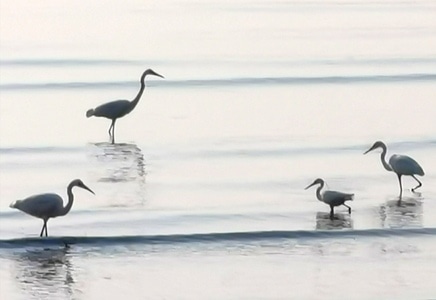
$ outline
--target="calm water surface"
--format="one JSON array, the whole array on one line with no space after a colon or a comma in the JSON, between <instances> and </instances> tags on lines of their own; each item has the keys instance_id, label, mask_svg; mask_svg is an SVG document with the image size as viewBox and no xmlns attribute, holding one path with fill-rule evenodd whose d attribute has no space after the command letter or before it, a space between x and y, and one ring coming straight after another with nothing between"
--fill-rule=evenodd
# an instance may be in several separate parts
<instances>
[{"instance_id":1,"label":"calm water surface","mask_svg":"<svg viewBox=\"0 0 436 300\"><path fill-rule=\"evenodd\" d=\"M76 4L65 1L36 2L0 0L0 299L12 299L146 299L436 299L436 289L430 279L436 271L436 127L435 123L436 67L436 5L431 1L408 2L322 1L170 1L151 3L137 1ZM67 183L80 177L97 195L75 189L75 206L65 218L49 220L50 239L37 239L42 222L9 208L9 202L34 194L53 191L65 197ZM363 154L377 139L387 142L388 152L409 154L422 165L426 173L419 194L409 191L416 184L412 178L404 178L403 204L398 205L398 178L383 169L378 153ZM139 87L139 76L148 67L165 76L165 80L150 77L142 100L131 114L117 122L115 145L108 143L109 120L85 117L86 110L111 99L133 99ZM339 207L334 221L328 218L329 208L315 199L315 189L303 190L317 177L324 178L331 189L355 193L351 214Z\"/></svg>"}]
</instances>

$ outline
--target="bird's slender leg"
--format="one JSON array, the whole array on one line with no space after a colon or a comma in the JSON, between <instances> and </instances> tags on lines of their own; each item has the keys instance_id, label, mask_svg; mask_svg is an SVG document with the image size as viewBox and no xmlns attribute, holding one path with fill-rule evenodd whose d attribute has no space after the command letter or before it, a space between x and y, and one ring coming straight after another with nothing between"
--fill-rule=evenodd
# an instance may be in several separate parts
<instances>
[{"instance_id":1,"label":"bird's slender leg","mask_svg":"<svg viewBox=\"0 0 436 300\"><path fill-rule=\"evenodd\" d=\"M112 137L112 129L114 125L114 121L116 120L112 120L111 124L108 131L109 136Z\"/></svg>"},{"instance_id":2,"label":"bird's slender leg","mask_svg":"<svg viewBox=\"0 0 436 300\"><path fill-rule=\"evenodd\" d=\"M42 229L40 233L40 237L44 236L43 235L43 234L45 227L45 220L42 228Z\"/></svg>"},{"instance_id":3,"label":"bird's slender leg","mask_svg":"<svg viewBox=\"0 0 436 300\"><path fill-rule=\"evenodd\" d=\"M348 211L350 215L351 213L351 207L345 204L345 203L342 205L348 208Z\"/></svg>"},{"instance_id":4,"label":"bird's slender leg","mask_svg":"<svg viewBox=\"0 0 436 300\"><path fill-rule=\"evenodd\" d=\"M113 145L115 142L115 125L116 119L113 119L112 122L112 126L111 124L112 129L112 133L111 138L112 136L112 141L111 141Z\"/></svg>"},{"instance_id":5,"label":"bird's slender leg","mask_svg":"<svg viewBox=\"0 0 436 300\"><path fill-rule=\"evenodd\" d=\"M44 231L46 228L47 222L46 224L47 220L44 219L44 223L42 229L40 233L40 237L44 236L43 235Z\"/></svg>"},{"instance_id":6,"label":"bird's slender leg","mask_svg":"<svg viewBox=\"0 0 436 300\"><path fill-rule=\"evenodd\" d=\"M48 220L46 220L45 223L45 236L48 237L48 228L47 224Z\"/></svg>"},{"instance_id":7,"label":"bird's slender leg","mask_svg":"<svg viewBox=\"0 0 436 300\"><path fill-rule=\"evenodd\" d=\"M418 182L418 186L417 186L414 188L412 188L412 192L416 192L414 191L422 186L422 183L413 175L411 176Z\"/></svg>"},{"instance_id":8,"label":"bird's slender leg","mask_svg":"<svg viewBox=\"0 0 436 300\"><path fill-rule=\"evenodd\" d=\"M334 218L334 207L332 206L330 206L331 210L330 211L330 219L333 220Z\"/></svg>"},{"instance_id":9,"label":"bird's slender leg","mask_svg":"<svg viewBox=\"0 0 436 300\"><path fill-rule=\"evenodd\" d=\"M402 197L402 185L401 178L401 174L397 174L399 182L400 188L400 192L399 201L401 201Z\"/></svg>"}]
</instances>

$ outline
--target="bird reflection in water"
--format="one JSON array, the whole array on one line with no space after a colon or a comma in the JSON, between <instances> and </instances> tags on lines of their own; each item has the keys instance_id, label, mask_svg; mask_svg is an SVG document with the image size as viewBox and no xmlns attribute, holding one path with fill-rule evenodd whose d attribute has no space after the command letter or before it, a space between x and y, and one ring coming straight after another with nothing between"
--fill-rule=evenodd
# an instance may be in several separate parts
<instances>
[{"instance_id":1,"label":"bird reflection in water","mask_svg":"<svg viewBox=\"0 0 436 300\"><path fill-rule=\"evenodd\" d=\"M350 215L348 214L337 213L335 214L333 219L331 218L329 213L323 212L317 212L316 217L316 230L323 230L346 229L352 229L353 227L353 220L352 220Z\"/></svg>"},{"instance_id":2,"label":"bird reflection in water","mask_svg":"<svg viewBox=\"0 0 436 300\"><path fill-rule=\"evenodd\" d=\"M97 181L103 184L109 183L102 193L110 193L105 195L111 206L121 206L142 205L145 200L145 181L146 173L144 156L141 149L136 144L124 143L116 144L104 143L91 144L91 158L95 167L92 171ZM124 187L120 188L121 183Z\"/></svg>"},{"instance_id":3,"label":"bird reflection in water","mask_svg":"<svg viewBox=\"0 0 436 300\"><path fill-rule=\"evenodd\" d=\"M400 202L396 199L389 200L379 207L379 214L382 228L409 228L413 227L418 228L423 227L423 213L422 198L418 197L403 197Z\"/></svg>"},{"instance_id":4,"label":"bird reflection in water","mask_svg":"<svg viewBox=\"0 0 436 300\"><path fill-rule=\"evenodd\" d=\"M73 298L75 290L73 275L73 267L70 260L69 247L54 249L38 249L26 250L15 255L14 259L16 263L13 271L18 284L23 293L29 293L27 299L68 299Z\"/></svg>"}]
</instances>

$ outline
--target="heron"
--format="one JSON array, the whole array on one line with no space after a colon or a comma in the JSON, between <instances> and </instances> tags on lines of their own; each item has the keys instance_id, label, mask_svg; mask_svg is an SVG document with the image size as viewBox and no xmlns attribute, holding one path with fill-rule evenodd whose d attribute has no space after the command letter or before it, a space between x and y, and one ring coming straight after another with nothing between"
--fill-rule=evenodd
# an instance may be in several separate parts
<instances>
[{"instance_id":1,"label":"heron","mask_svg":"<svg viewBox=\"0 0 436 300\"><path fill-rule=\"evenodd\" d=\"M328 190L321 192L323 188L325 183L323 179L318 178L311 184L305 188L306 190L315 185L319 185L316 191L316 195L318 200L325 203L330 206L330 219L333 219L334 213L334 207L342 205L348 208L348 213L351 214L351 207L344 203L349 200L353 200L354 194L345 193L336 191L332 191Z\"/></svg>"},{"instance_id":2,"label":"heron","mask_svg":"<svg viewBox=\"0 0 436 300\"><path fill-rule=\"evenodd\" d=\"M391 171L397 174L399 182L400 190L400 194L399 198L401 201L402 195L402 185L401 176L405 175L413 177L418 183L417 187L412 188L412 192L421 187L422 183L417 179L415 175L424 176L425 174L421 166L412 158L408 156L404 155L399 155L395 154L391 156L388 163L386 160L387 146L381 141L376 141L370 149L363 153L366 154L371 151L381 147L382 151L380 158L384 168L388 171Z\"/></svg>"},{"instance_id":3,"label":"heron","mask_svg":"<svg viewBox=\"0 0 436 300\"><path fill-rule=\"evenodd\" d=\"M89 109L86 113L86 117L91 117L91 116L108 118L112 121L108 131L110 139L112 137L112 143L116 142L115 141L115 123L117 119L123 117L131 112L135 108L139 101L144 91L145 87L145 77L148 75L154 75L163 78L165 77L157 73L151 69L146 69L143 73L140 79L140 88L137 95L132 101L126 100L115 100L101 105L95 108Z\"/></svg>"},{"instance_id":4,"label":"heron","mask_svg":"<svg viewBox=\"0 0 436 300\"><path fill-rule=\"evenodd\" d=\"M18 200L10 204L10 207L17 209L32 216L42 219L44 223L40 235L41 238L45 231L45 236L48 236L47 223L50 218L53 218L66 215L72 207L74 199L74 196L72 192L73 187L79 187L89 191L93 194L96 194L79 179L72 180L67 188L68 202L66 206L63 205L63 200L58 194L50 193L39 194L28 197L22 200Z\"/></svg>"}]
</instances>

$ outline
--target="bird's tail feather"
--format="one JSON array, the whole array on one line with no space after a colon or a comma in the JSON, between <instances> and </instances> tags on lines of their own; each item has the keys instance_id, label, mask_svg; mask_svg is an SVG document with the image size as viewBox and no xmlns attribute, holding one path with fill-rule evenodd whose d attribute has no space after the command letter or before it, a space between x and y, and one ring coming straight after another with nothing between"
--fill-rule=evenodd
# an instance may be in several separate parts
<instances>
[{"instance_id":1,"label":"bird's tail feather","mask_svg":"<svg viewBox=\"0 0 436 300\"><path fill-rule=\"evenodd\" d=\"M94 115L94 109L89 109L86 113L86 117L88 117L88 118Z\"/></svg>"},{"instance_id":2,"label":"bird's tail feather","mask_svg":"<svg viewBox=\"0 0 436 300\"><path fill-rule=\"evenodd\" d=\"M353 201L354 199L354 194L348 194L345 200L346 201Z\"/></svg>"}]
</instances>

